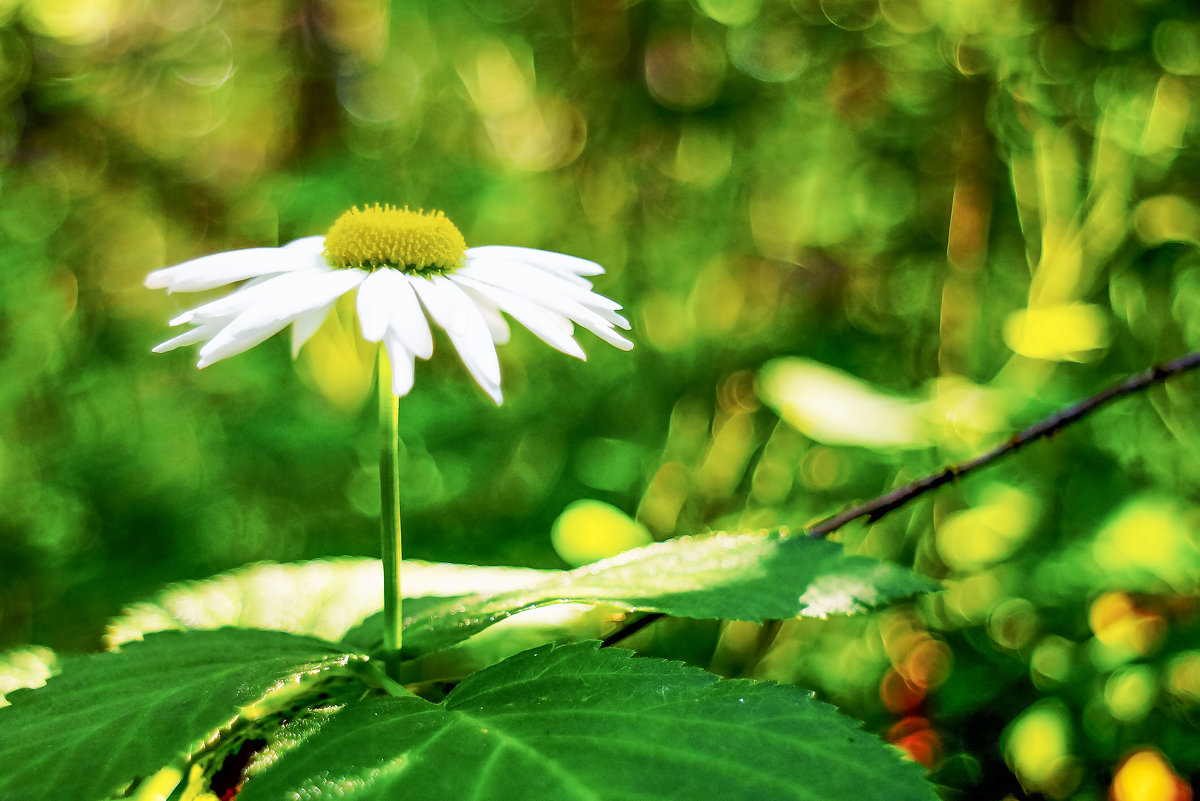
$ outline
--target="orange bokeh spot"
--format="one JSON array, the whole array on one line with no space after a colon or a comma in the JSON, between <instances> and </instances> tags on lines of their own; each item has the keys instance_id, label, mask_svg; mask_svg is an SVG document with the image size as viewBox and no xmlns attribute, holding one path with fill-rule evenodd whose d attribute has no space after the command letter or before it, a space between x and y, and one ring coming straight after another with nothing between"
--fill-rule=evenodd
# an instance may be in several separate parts
<instances>
[{"instance_id":1,"label":"orange bokeh spot","mask_svg":"<svg viewBox=\"0 0 1200 801\"><path fill-rule=\"evenodd\" d=\"M936 689L946 680L952 668L952 652L946 643L929 637L917 642L909 649L900 668L910 683L926 690Z\"/></svg>"},{"instance_id":2,"label":"orange bokeh spot","mask_svg":"<svg viewBox=\"0 0 1200 801\"><path fill-rule=\"evenodd\" d=\"M1160 615L1137 608L1132 598L1123 592L1110 592L1100 596L1093 602L1089 611L1089 623L1097 639L1105 646L1127 652L1144 656L1155 650L1165 634L1166 622Z\"/></svg>"},{"instance_id":3,"label":"orange bokeh spot","mask_svg":"<svg viewBox=\"0 0 1200 801\"><path fill-rule=\"evenodd\" d=\"M910 758L928 768L932 769L940 757L942 744L940 736L930 725L927 719L915 716L909 716L899 721L891 727L886 736L887 740L903 750Z\"/></svg>"},{"instance_id":4,"label":"orange bokeh spot","mask_svg":"<svg viewBox=\"0 0 1200 801\"><path fill-rule=\"evenodd\" d=\"M1089 611L1089 623L1094 633L1098 636L1103 632L1118 624L1121 620L1133 613L1135 608L1131 598L1123 592L1109 592L1098 597L1092 604Z\"/></svg>"},{"instance_id":5,"label":"orange bokeh spot","mask_svg":"<svg viewBox=\"0 0 1200 801\"><path fill-rule=\"evenodd\" d=\"M879 690L881 701L888 710L894 713L902 713L914 711L923 701L926 693L924 688L911 684L896 668L890 668L881 681Z\"/></svg>"},{"instance_id":6,"label":"orange bokeh spot","mask_svg":"<svg viewBox=\"0 0 1200 801\"><path fill-rule=\"evenodd\" d=\"M1129 756L1120 766L1113 780L1110 795L1111 801L1192 801L1192 787L1175 773L1170 765L1160 753L1152 749L1141 749Z\"/></svg>"}]
</instances>

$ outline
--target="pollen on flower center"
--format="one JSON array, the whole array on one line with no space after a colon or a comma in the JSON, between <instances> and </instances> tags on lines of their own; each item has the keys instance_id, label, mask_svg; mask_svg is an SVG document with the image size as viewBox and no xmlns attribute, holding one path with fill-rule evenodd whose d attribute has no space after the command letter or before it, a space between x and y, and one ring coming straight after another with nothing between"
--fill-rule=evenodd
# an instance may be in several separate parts
<instances>
[{"instance_id":1,"label":"pollen on flower center","mask_svg":"<svg viewBox=\"0 0 1200 801\"><path fill-rule=\"evenodd\" d=\"M465 239L455 225L440 211L427 212L376 204L362 209L355 207L340 216L326 234L324 254L331 266L374 270L386 267L419 274L452 272L461 265L466 248Z\"/></svg>"}]
</instances>

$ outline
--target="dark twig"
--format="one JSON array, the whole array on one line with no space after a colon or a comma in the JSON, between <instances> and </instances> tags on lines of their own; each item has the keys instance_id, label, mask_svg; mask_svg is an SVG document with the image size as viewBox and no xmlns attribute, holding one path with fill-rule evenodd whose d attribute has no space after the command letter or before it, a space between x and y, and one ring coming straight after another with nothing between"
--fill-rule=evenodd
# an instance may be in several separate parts
<instances>
[{"instance_id":1,"label":"dark twig","mask_svg":"<svg viewBox=\"0 0 1200 801\"><path fill-rule=\"evenodd\" d=\"M620 642L642 630L665 615L661 613L653 612L644 615L630 622L623 625L607 637L602 640L601 647L608 647Z\"/></svg>"},{"instance_id":2,"label":"dark twig","mask_svg":"<svg viewBox=\"0 0 1200 801\"><path fill-rule=\"evenodd\" d=\"M1033 442L1051 435L1080 420L1107 403L1200 366L1200 351L1149 369L1063 410L1023 430L992 450L961 464L948 466L941 471L824 519L808 530L808 536L816 538L825 537L856 519L864 517L872 522L923 494L962 477L1028 445Z\"/></svg>"},{"instance_id":3,"label":"dark twig","mask_svg":"<svg viewBox=\"0 0 1200 801\"><path fill-rule=\"evenodd\" d=\"M960 478L1032 443L1077 422L1111 401L1139 391L1172 377L1200 367L1200 351L1160 365L1156 365L1046 418L1014 435L1001 445L964 463L948 466L938 472L826 518L808 530L807 535L814 538L823 538L856 519L865 518L871 523L923 494ZM627 638L664 616L660 613L649 613L616 630L602 641L603 646L610 646Z\"/></svg>"}]
</instances>

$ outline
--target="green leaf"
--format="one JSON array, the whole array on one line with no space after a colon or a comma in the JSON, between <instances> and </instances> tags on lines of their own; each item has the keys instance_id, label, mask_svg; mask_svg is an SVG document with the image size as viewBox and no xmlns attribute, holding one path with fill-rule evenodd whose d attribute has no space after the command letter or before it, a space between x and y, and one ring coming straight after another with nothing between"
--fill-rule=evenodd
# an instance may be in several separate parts
<instances>
[{"instance_id":1,"label":"green leaf","mask_svg":"<svg viewBox=\"0 0 1200 801\"><path fill-rule=\"evenodd\" d=\"M159 593L152 601L132 605L109 624L105 641L110 647L139 638L148 632L175 629L208 629L230 626L279 630L336 640L366 616L379 610L382 600L382 570L378 559L340 558L288 564L258 563L203 580L176 584ZM485 567L429 563L411 560L403 562L405 596L449 596L480 592L496 592L534 583L541 579L544 572L525 568Z\"/></svg>"},{"instance_id":2,"label":"green leaf","mask_svg":"<svg viewBox=\"0 0 1200 801\"><path fill-rule=\"evenodd\" d=\"M345 653L334 644L313 638L261 630L223 629L204 632L164 632L125 646L121 651L60 660L61 673L38 690L18 690L8 695L11 706L0 710L0 795L6 801L77 799L81 801L108 797L139 777L147 776L178 757L192 753L212 735L235 722L241 709L262 700L271 691L287 690L302 676L328 671L364 657Z\"/></svg>"},{"instance_id":3,"label":"green leaf","mask_svg":"<svg viewBox=\"0 0 1200 801\"><path fill-rule=\"evenodd\" d=\"M839 544L802 536L758 533L741 535L719 534L703 537L687 537L647 546L568 572L555 574L532 586L492 595L479 594L423 604L405 616L404 651L409 658L446 648L514 614L537 607L562 603L610 604L629 610L653 611L681 617L755 621L855 613L937 587L907 570L863 556L847 556Z\"/></svg>"},{"instance_id":4,"label":"green leaf","mask_svg":"<svg viewBox=\"0 0 1200 801\"><path fill-rule=\"evenodd\" d=\"M630 658L630 653L586 644L544 646L523 653L465 679L440 705L413 696L378 698L352 704L272 768L247 781L238 801L265 801L282 798L339 799L352 794L356 801L408 798L428 801L470 799L593 801L643 799L694 799L806 801L936 799L920 768L827 705L792 687L722 679L701 670L662 660Z\"/></svg>"},{"instance_id":5,"label":"green leaf","mask_svg":"<svg viewBox=\"0 0 1200 801\"><path fill-rule=\"evenodd\" d=\"M533 608L499 619L497 623L462 641L407 663L404 678L405 682L456 680L520 652L549 642L576 641L600 638L612 631L614 617L624 611L613 607L573 603L563 603ZM341 643L351 650L369 652L380 646L382 615L373 615L342 638ZM405 599L403 609L410 619L426 619L429 613L455 603L455 598L429 596Z\"/></svg>"}]
</instances>

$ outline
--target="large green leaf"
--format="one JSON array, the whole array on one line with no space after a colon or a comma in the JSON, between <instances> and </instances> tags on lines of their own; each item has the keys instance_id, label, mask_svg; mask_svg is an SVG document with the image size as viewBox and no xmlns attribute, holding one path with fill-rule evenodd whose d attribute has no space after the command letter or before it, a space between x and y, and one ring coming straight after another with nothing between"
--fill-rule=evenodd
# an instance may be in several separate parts
<instances>
[{"instance_id":1,"label":"large green leaf","mask_svg":"<svg viewBox=\"0 0 1200 801\"><path fill-rule=\"evenodd\" d=\"M231 626L279 630L336 640L366 616L379 610L382 602L382 568L378 559L341 558L295 563L257 563L206 579L176 584L162 591L152 601L135 604L109 623L105 642L111 646L140 638L147 632L174 629L207 629ZM407 597L461 595L471 593L494 593L535 583L543 578L543 571L521 568L442 564L408 560L403 563L404 592Z\"/></svg>"},{"instance_id":2,"label":"large green leaf","mask_svg":"<svg viewBox=\"0 0 1200 801\"><path fill-rule=\"evenodd\" d=\"M514 614L540 606L571 602L614 605L625 609L660 612L674 616L755 621L858 612L936 587L907 570L863 556L847 556L839 544L800 536L787 537L776 532L737 535L719 534L703 537L686 537L631 550L612 558L568 572L554 574L534 585L496 594L480 594L423 603L405 613L404 651L410 658L448 647ZM370 619L363 626L378 626L378 622Z\"/></svg>"},{"instance_id":3,"label":"large green leaf","mask_svg":"<svg viewBox=\"0 0 1200 801\"><path fill-rule=\"evenodd\" d=\"M792 687L725 679L675 662L629 658L631 653L584 644L547 645L518 655L466 679L439 705L415 697L377 698L350 705L278 764L246 782L239 801L265 801L284 798L339 799L351 794L358 801L404 798L428 801L472 799L591 801L643 799L695 799L805 801L936 799L920 768L829 706Z\"/></svg>"},{"instance_id":4,"label":"large green leaf","mask_svg":"<svg viewBox=\"0 0 1200 801\"><path fill-rule=\"evenodd\" d=\"M144 642L131 643L118 652L63 659L60 673L37 690L17 690L7 696L12 705L0 710L0 799L14 801L106 798L134 780L154 772L181 755L192 753L215 733L232 724L241 710L300 677L331 670L363 657L343 652L337 645L313 638L262 630L222 629L202 632L165 632L148 636Z\"/></svg>"},{"instance_id":5,"label":"large green leaf","mask_svg":"<svg viewBox=\"0 0 1200 801\"><path fill-rule=\"evenodd\" d=\"M350 650L366 650L379 644L380 618L342 638L348 628L379 609L382 601L382 569L379 559L338 558L296 563L257 563L206 579L175 584L156 595L153 600L132 605L109 623L105 639L110 647L138 639L152 631L209 629L230 626L278 630L341 641ZM509 618L469 642L425 660L413 681L463 676L526 649L553 640L599 638L611 629L611 609L579 604L562 604L532 610ZM511 567L477 566L407 560L402 564L406 612L441 606L447 597L476 594L484 597L536 584L563 572Z\"/></svg>"}]
</instances>

